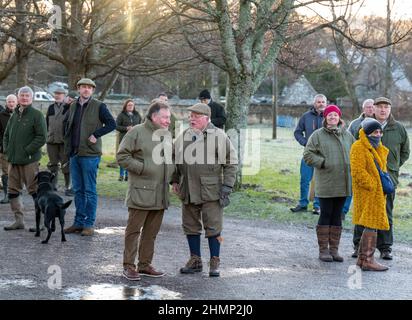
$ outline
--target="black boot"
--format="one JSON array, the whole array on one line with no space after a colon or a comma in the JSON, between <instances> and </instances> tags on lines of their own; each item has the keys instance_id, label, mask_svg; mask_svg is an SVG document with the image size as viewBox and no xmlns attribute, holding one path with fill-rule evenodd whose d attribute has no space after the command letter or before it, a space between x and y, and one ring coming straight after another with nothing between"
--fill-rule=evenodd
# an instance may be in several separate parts
<instances>
[{"instance_id":1,"label":"black boot","mask_svg":"<svg viewBox=\"0 0 412 320\"><path fill-rule=\"evenodd\" d=\"M8 192L7 194L8 184L8 175L2 175L1 178L3 186L4 196L4 197L0 202L1 204L5 204L9 203Z\"/></svg>"}]
</instances>

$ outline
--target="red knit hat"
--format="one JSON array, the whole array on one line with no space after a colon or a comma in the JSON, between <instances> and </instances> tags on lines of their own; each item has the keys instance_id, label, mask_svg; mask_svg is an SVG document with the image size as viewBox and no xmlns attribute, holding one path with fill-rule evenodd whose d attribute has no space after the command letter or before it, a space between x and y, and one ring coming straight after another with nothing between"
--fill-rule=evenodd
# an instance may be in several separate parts
<instances>
[{"instance_id":1,"label":"red knit hat","mask_svg":"<svg viewBox=\"0 0 412 320\"><path fill-rule=\"evenodd\" d=\"M323 114L324 118L326 118L329 113L334 112L338 113L339 117L343 116L342 115L341 111L338 106L334 105L329 105L324 109Z\"/></svg>"}]
</instances>

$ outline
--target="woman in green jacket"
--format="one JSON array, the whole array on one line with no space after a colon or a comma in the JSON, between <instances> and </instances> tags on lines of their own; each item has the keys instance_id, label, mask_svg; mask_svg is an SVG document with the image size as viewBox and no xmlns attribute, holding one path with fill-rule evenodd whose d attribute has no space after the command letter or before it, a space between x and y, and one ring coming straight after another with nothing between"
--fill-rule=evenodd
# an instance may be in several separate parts
<instances>
[{"instance_id":1,"label":"woman in green jacket","mask_svg":"<svg viewBox=\"0 0 412 320\"><path fill-rule=\"evenodd\" d=\"M351 134L343 128L343 123L340 109L334 105L330 105L325 108L324 113L323 127L315 131L310 137L304 151L304 161L310 166L314 167L315 189L315 195L320 199L320 216L316 229L319 247L319 259L323 261L330 262L335 261L342 262L343 258L339 255L338 250L342 229L341 214L346 198L351 195L351 186L350 159L349 155L351 146L355 140Z\"/></svg>"},{"instance_id":2,"label":"woman in green jacket","mask_svg":"<svg viewBox=\"0 0 412 320\"><path fill-rule=\"evenodd\" d=\"M141 123L141 118L140 114L136 110L134 101L130 99L125 101L123 106L122 111L118 116L116 120L116 129L119 133L118 142L119 146L126 133L129 131L136 125ZM119 181L128 181L128 174L126 170L120 166L120 172Z\"/></svg>"}]
</instances>

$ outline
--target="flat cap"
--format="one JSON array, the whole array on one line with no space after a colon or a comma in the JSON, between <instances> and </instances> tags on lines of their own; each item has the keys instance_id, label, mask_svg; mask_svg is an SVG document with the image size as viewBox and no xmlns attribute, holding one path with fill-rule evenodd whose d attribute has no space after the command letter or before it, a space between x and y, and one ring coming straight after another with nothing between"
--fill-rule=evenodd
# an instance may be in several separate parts
<instances>
[{"instance_id":1,"label":"flat cap","mask_svg":"<svg viewBox=\"0 0 412 320\"><path fill-rule=\"evenodd\" d=\"M379 97L374 100L374 104L376 105L381 104L385 104L392 105L392 104L391 100L385 97Z\"/></svg>"},{"instance_id":2,"label":"flat cap","mask_svg":"<svg viewBox=\"0 0 412 320\"><path fill-rule=\"evenodd\" d=\"M211 110L209 106L205 104L201 103L198 103L186 109L189 111L191 111L200 114L207 115L210 119L211 114Z\"/></svg>"},{"instance_id":3,"label":"flat cap","mask_svg":"<svg viewBox=\"0 0 412 320\"><path fill-rule=\"evenodd\" d=\"M83 78L81 79L77 82L77 86L84 85L89 85L94 87L95 89L96 85L95 82L92 80L88 78Z\"/></svg>"},{"instance_id":4,"label":"flat cap","mask_svg":"<svg viewBox=\"0 0 412 320\"><path fill-rule=\"evenodd\" d=\"M78 97L78 93L75 91L70 91L68 95L68 97L73 98L71 99L76 99Z\"/></svg>"},{"instance_id":5,"label":"flat cap","mask_svg":"<svg viewBox=\"0 0 412 320\"><path fill-rule=\"evenodd\" d=\"M67 93L65 89L63 88L57 87L59 88L57 88L52 92L55 94L65 94Z\"/></svg>"}]
</instances>

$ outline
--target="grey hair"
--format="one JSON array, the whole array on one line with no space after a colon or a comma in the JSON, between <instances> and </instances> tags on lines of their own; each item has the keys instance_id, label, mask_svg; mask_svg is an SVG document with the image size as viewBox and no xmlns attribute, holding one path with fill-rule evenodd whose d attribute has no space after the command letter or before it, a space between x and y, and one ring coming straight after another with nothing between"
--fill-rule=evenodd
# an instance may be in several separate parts
<instances>
[{"instance_id":1,"label":"grey hair","mask_svg":"<svg viewBox=\"0 0 412 320\"><path fill-rule=\"evenodd\" d=\"M374 104L374 100L372 99L366 99L362 104L362 109L364 109L364 108L367 103L371 103Z\"/></svg>"},{"instance_id":2,"label":"grey hair","mask_svg":"<svg viewBox=\"0 0 412 320\"><path fill-rule=\"evenodd\" d=\"M17 96L13 94L11 94L6 97L6 101L7 101L11 98L13 98L17 100Z\"/></svg>"},{"instance_id":3,"label":"grey hair","mask_svg":"<svg viewBox=\"0 0 412 320\"><path fill-rule=\"evenodd\" d=\"M22 93L30 93L32 98L34 96L34 92L33 91L30 87L26 86L23 87L18 90L18 95L20 95Z\"/></svg>"},{"instance_id":4,"label":"grey hair","mask_svg":"<svg viewBox=\"0 0 412 320\"><path fill-rule=\"evenodd\" d=\"M313 104L314 103L315 103L317 98L323 98L327 103L327 97L323 94L318 94L314 96Z\"/></svg>"}]
</instances>

